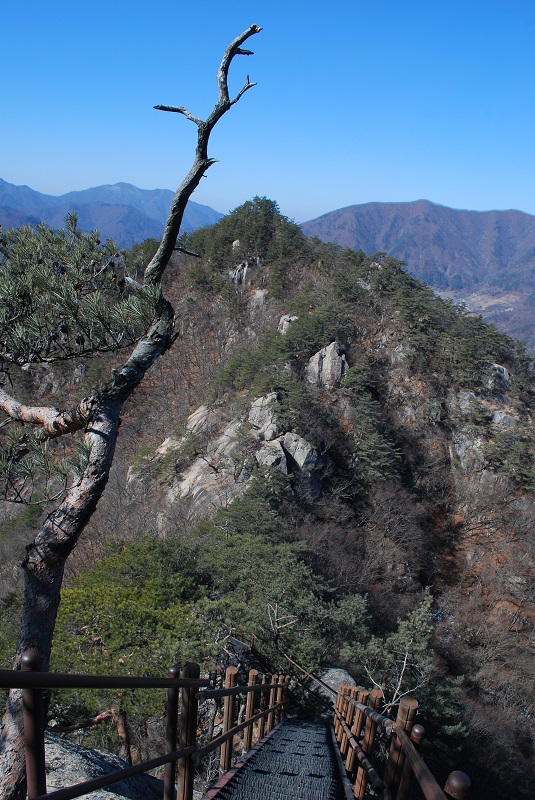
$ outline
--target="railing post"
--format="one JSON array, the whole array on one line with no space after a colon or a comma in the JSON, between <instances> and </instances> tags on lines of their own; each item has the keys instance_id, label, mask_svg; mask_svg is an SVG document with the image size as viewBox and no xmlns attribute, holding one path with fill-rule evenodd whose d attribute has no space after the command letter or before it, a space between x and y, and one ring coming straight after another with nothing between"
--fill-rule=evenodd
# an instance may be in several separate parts
<instances>
[{"instance_id":1,"label":"railing post","mask_svg":"<svg viewBox=\"0 0 535 800\"><path fill-rule=\"evenodd\" d=\"M29 688L23 690L23 716L25 744L27 791L28 800L46 794L46 778L44 732L45 724L44 713L43 690L39 688ZM36 672L41 668L40 658L37 650L31 649L24 652L21 659L21 670Z\"/></svg>"},{"instance_id":2,"label":"railing post","mask_svg":"<svg viewBox=\"0 0 535 800\"><path fill-rule=\"evenodd\" d=\"M334 730L336 737L337 741L339 741L340 724L338 716L336 712L340 712L342 704L342 695L341 693L342 687L340 687L337 694L336 701L334 709L335 712L334 717Z\"/></svg>"},{"instance_id":3,"label":"railing post","mask_svg":"<svg viewBox=\"0 0 535 800\"><path fill-rule=\"evenodd\" d=\"M354 719L355 709L354 705L348 699L344 715L344 720L350 730ZM342 759L346 758L348 749L348 735L344 731L340 744L340 751ZM356 700L358 691L356 687L346 687L349 696L352 700Z\"/></svg>"},{"instance_id":4,"label":"railing post","mask_svg":"<svg viewBox=\"0 0 535 800\"><path fill-rule=\"evenodd\" d=\"M235 699L235 695L227 695L225 698L224 708L223 729L223 733L227 733L233 726ZM233 739L229 739L221 745L220 771L224 773L230 769L233 749ZM225 688L232 688L236 686L237 674L238 671L236 667L227 667L226 674Z\"/></svg>"},{"instance_id":5,"label":"railing post","mask_svg":"<svg viewBox=\"0 0 535 800\"><path fill-rule=\"evenodd\" d=\"M265 730L266 722L266 717L262 717L258 723L257 735L258 737L257 741L263 739ZM267 706L267 700L266 696L267 690L262 689L260 693L260 710L262 711L266 710ZM262 685L267 685L270 681L270 675L265 673L262 678Z\"/></svg>"},{"instance_id":6,"label":"railing post","mask_svg":"<svg viewBox=\"0 0 535 800\"><path fill-rule=\"evenodd\" d=\"M407 800L410 790L414 772L408 759L406 759L404 765L396 797L396 800ZM415 724L412 728L410 735L410 739L418 751L419 749L425 733L423 726L419 724Z\"/></svg>"},{"instance_id":7,"label":"railing post","mask_svg":"<svg viewBox=\"0 0 535 800\"><path fill-rule=\"evenodd\" d=\"M181 720L179 742L180 749L196 745L197 737L197 726L198 706L197 689L193 687L183 687L181 699ZM179 760L178 781L178 800L192 800L193 794L194 770L194 757L190 755ZM200 675L200 666L195 663L186 663L181 674L184 679L198 679Z\"/></svg>"},{"instance_id":8,"label":"railing post","mask_svg":"<svg viewBox=\"0 0 535 800\"><path fill-rule=\"evenodd\" d=\"M469 796L471 789L471 781L468 775L460 771L453 771L448 777L444 789L447 796L453 800L464 800Z\"/></svg>"},{"instance_id":9,"label":"railing post","mask_svg":"<svg viewBox=\"0 0 535 800\"><path fill-rule=\"evenodd\" d=\"M360 735L364 719L364 715L361 709L356 709L356 711L351 730L352 735L358 740ZM353 748L351 748L346 759L345 769L352 777L356 769L357 763L356 753ZM364 705L368 702L369 692L366 690L361 690L359 693L357 688L358 698L358 702Z\"/></svg>"},{"instance_id":10,"label":"railing post","mask_svg":"<svg viewBox=\"0 0 535 800\"><path fill-rule=\"evenodd\" d=\"M275 714L273 708L276 702L277 691L277 687L273 686L269 693L269 697L268 706L271 712L267 715L266 732L271 731L274 726L274 722ZM271 684L277 684L279 679L279 675L271 675Z\"/></svg>"},{"instance_id":11,"label":"railing post","mask_svg":"<svg viewBox=\"0 0 535 800\"><path fill-rule=\"evenodd\" d=\"M370 717L366 717L366 724L362 747L363 752L367 754L371 753L374 745L376 729L377 725ZM365 770L361 767L359 767L354 789L354 796L359 800L363 800L365 792L367 779ZM368 701L368 707L374 711L378 711L383 697L382 690L376 689L370 693Z\"/></svg>"},{"instance_id":12,"label":"railing post","mask_svg":"<svg viewBox=\"0 0 535 800\"><path fill-rule=\"evenodd\" d=\"M166 734L165 739L165 753L168 754L177 750L178 718L179 688L175 687L170 687L167 692ZM165 765L164 782L164 800L175 800L176 794L175 782L176 772L176 762L170 762ZM180 673L179 667L175 665L169 668L169 678L178 678Z\"/></svg>"},{"instance_id":13,"label":"railing post","mask_svg":"<svg viewBox=\"0 0 535 800\"><path fill-rule=\"evenodd\" d=\"M279 685L276 696L276 704L283 703L284 694L286 683L286 675L281 674L278 681ZM275 724L279 724L282 719L283 709L281 705L275 712Z\"/></svg>"},{"instance_id":14,"label":"railing post","mask_svg":"<svg viewBox=\"0 0 535 800\"><path fill-rule=\"evenodd\" d=\"M282 708L282 717L284 718L286 715L288 698L290 681L291 679L289 673L285 677L285 682L283 696L284 704Z\"/></svg>"},{"instance_id":15,"label":"railing post","mask_svg":"<svg viewBox=\"0 0 535 800\"><path fill-rule=\"evenodd\" d=\"M247 696L246 704L245 721L250 720L254 712L256 694L254 691L250 691ZM253 729L251 724L244 729L243 751L246 752L251 749ZM249 672L249 678L248 683L249 687L255 686L258 679L258 671L252 668Z\"/></svg>"},{"instance_id":16,"label":"railing post","mask_svg":"<svg viewBox=\"0 0 535 800\"><path fill-rule=\"evenodd\" d=\"M390 790L393 797L395 797L402 773L405 757L400 740L396 736L394 730L384 777L385 784ZM400 699L396 721L396 726L400 727L409 734L412 728L415 716L418 706L418 701L414 698L406 696Z\"/></svg>"}]
</instances>

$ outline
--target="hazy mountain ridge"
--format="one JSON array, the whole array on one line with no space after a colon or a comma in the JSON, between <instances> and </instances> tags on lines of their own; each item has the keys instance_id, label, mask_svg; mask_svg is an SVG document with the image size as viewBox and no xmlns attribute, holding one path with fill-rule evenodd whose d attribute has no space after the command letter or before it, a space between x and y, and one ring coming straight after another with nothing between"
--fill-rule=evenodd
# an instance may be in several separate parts
<instances>
[{"instance_id":1,"label":"hazy mountain ridge","mask_svg":"<svg viewBox=\"0 0 535 800\"><path fill-rule=\"evenodd\" d=\"M303 223L301 227L307 235L365 252L383 252L405 261L411 274L458 301L464 300L469 309L482 314L501 328L525 340L530 347L535 347L535 307L533 289L535 274L535 216L516 210L479 212L452 209L423 200L405 203L370 203L343 208Z\"/></svg>"},{"instance_id":2,"label":"hazy mountain ridge","mask_svg":"<svg viewBox=\"0 0 535 800\"><path fill-rule=\"evenodd\" d=\"M129 247L148 238L160 238L174 193L166 189L145 190L126 183L99 186L55 196L40 193L27 186L17 186L0 179L0 223L7 228L28 224L35 225L39 220L57 228L61 227L68 212L77 211L79 215L79 227L86 231L98 228L103 238L113 238L120 247ZM198 228L215 224L223 215L208 206L189 201L184 218L183 231L189 232Z\"/></svg>"}]
</instances>

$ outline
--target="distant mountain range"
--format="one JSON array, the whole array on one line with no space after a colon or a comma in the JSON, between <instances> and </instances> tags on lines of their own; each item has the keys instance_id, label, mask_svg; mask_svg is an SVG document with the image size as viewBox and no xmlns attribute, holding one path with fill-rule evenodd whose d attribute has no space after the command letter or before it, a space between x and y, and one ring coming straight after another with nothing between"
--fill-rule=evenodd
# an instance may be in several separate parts
<instances>
[{"instance_id":1,"label":"distant mountain range","mask_svg":"<svg viewBox=\"0 0 535 800\"><path fill-rule=\"evenodd\" d=\"M0 224L7 228L28 224L34 225L41 221L57 228L63 227L66 214L71 211L77 211L80 230L88 231L98 228L104 239L113 238L120 247L129 247L148 238L160 239L174 192L164 189L144 190L127 183L100 186L56 196L40 193L27 186L17 186L0 179ZM190 201L186 209L182 230L186 232L216 223L223 215L210 207Z\"/></svg>"},{"instance_id":2,"label":"distant mountain range","mask_svg":"<svg viewBox=\"0 0 535 800\"><path fill-rule=\"evenodd\" d=\"M529 348L535 351L535 216L514 210L478 212L452 209L423 200L400 203L370 203L342 208L301 224L304 232L321 240L364 251L368 254L384 252L406 262L408 271L444 296L465 304L468 309L481 314L499 328L525 341ZM7 228L43 221L54 227L62 227L67 212L77 210L80 229L87 231L98 228L103 238L113 238L120 247L129 247L150 237L160 239L173 195L173 191L162 189L144 190L126 183L101 186L54 196L40 193L27 186L17 186L0 179L0 224ZM189 201L181 230L188 231L215 224L223 215L210 207Z\"/></svg>"},{"instance_id":3,"label":"distant mountain range","mask_svg":"<svg viewBox=\"0 0 535 800\"><path fill-rule=\"evenodd\" d=\"M302 224L303 232L324 241L355 249L362 249L367 253L384 252L406 262L408 271L444 296L464 302L468 309L479 313L502 329L525 341L535 351L535 217L516 210L479 212L452 209L423 200L404 203L370 203L342 208Z\"/></svg>"}]
</instances>

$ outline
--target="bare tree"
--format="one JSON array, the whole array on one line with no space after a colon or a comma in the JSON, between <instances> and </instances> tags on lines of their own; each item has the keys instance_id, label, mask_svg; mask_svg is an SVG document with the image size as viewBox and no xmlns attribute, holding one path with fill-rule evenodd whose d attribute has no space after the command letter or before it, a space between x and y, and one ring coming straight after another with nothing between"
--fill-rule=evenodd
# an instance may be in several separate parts
<instances>
[{"instance_id":1,"label":"bare tree","mask_svg":"<svg viewBox=\"0 0 535 800\"><path fill-rule=\"evenodd\" d=\"M82 445L86 458L79 475L65 488L59 506L47 516L41 529L27 550L22 566L25 586L25 596L14 667L19 669L22 652L32 647L38 651L43 670L48 667L65 563L94 511L107 483L113 458L123 405L142 380L149 369L174 341L174 309L161 291L160 283L174 250L187 201L214 160L208 157L209 136L217 122L254 84L247 80L234 99L229 97L228 70L235 56L253 54L240 46L262 28L252 25L231 42L225 51L217 75L218 99L206 121L197 118L184 107L156 106L157 109L181 114L198 126L198 139L193 165L174 196L160 246L145 270L142 287L152 303L152 319L120 370L112 370L112 379L69 410L22 404L4 389L0 389L0 406L10 422L35 430L33 442L43 445L62 436L83 435ZM22 704L20 691L11 691L3 719L0 746L1 793L4 798L20 796L24 790L24 762L21 730ZM50 351L58 347L69 334L67 322L58 331L48 326L49 334L45 346L33 349L32 353L12 341L3 343L2 360L14 366L27 366L28 361L50 361ZM9 464L20 464L29 451L24 435L12 440ZM76 347L90 354L92 329L76 333ZM119 349L125 337L116 333L104 348L101 341L92 349ZM9 496L17 487L17 480L8 477L10 488L6 499L22 499ZM109 269L109 262L99 270L87 267L93 278ZM71 228L73 242L76 238L75 225ZM74 287L79 294L84 290Z\"/></svg>"}]
</instances>

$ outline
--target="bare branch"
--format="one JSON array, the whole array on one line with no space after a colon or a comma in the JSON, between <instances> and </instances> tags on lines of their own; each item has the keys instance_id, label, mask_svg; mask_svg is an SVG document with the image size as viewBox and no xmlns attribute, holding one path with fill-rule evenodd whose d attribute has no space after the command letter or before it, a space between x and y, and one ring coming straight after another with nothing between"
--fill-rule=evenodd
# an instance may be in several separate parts
<instances>
[{"instance_id":1,"label":"bare branch","mask_svg":"<svg viewBox=\"0 0 535 800\"><path fill-rule=\"evenodd\" d=\"M0 408L12 419L25 424L41 425L43 438L55 438L64 434L82 430L90 418L93 408L93 403L91 399L85 398L75 407L68 411L61 411L52 407L38 407L27 406L20 403L0 388Z\"/></svg>"},{"instance_id":2,"label":"bare branch","mask_svg":"<svg viewBox=\"0 0 535 800\"><path fill-rule=\"evenodd\" d=\"M231 106L238 102L239 100L247 90L257 85L258 84L250 82L248 75L246 81L244 85L236 97L230 103Z\"/></svg>"},{"instance_id":3,"label":"bare branch","mask_svg":"<svg viewBox=\"0 0 535 800\"><path fill-rule=\"evenodd\" d=\"M261 31L260 27L256 25L252 25L232 42L228 47L224 55L218 72L217 79L219 90L219 105L228 107L229 102L228 85L228 73L230 65L235 55L240 54L244 54L248 55L252 52L243 50L239 47L243 42L251 36Z\"/></svg>"},{"instance_id":4,"label":"bare branch","mask_svg":"<svg viewBox=\"0 0 535 800\"><path fill-rule=\"evenodd\" d=\"M155 110L159 110L168 112L179 113L183 115L188 119L193 122L198 126L200 126L203 124L201 120L197 118L189 112L186 108L167 105L157 105L153 107Z\"/></svg>"},{"instance_id":5,"label":"bare branch","mask_svg":"<svg viewBox=\"0 0 535 800\"><path fill-rule=\"evenodd\" d=\"M188 250L187 249L177 245L174 248L174 250L180 252L184 254L198 258L202 258L202 255Z\"/></svg>"},{"instance_id":6,"label":"bare branch","mask_svg":"<svg viewBox=\"0 0 535 800\"><path fill-rule=\"evenodd\" d=\"M171 106L157 106L162 110L168 110L183 114L198 125L198 139L194 163L189 172L178 189L172 202L164 233L159 248L145 270L144 285L155 285L160 283L161 278L174 250L187 203L190 197L209 167L216 163L214 159L208 157L208 144L211 131L219 120L240 98L253 85L248 78L237 97L231 102L229 98L228 85L228 71L234 55L249 54L249 51L241 51L240 45L247 39L262 30L258 25L252 25L238 36L226 49L217 74L218 92L218 99L211 113L205 122L200 121L184 108Z\"/></svg>"}]
</instances>

